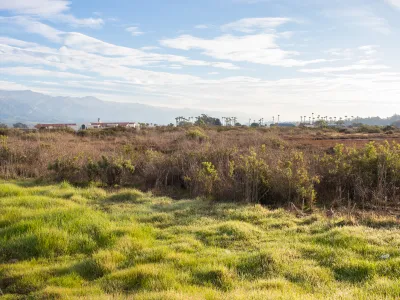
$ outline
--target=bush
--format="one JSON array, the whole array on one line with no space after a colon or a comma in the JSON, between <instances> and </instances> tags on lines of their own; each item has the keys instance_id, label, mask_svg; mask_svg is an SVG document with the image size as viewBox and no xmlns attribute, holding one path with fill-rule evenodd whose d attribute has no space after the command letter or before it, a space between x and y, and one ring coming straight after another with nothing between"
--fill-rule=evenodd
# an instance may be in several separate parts
<instances>
[{"instance_id":1,"label":"bush","mask_svg":"<svg viewBox=\"0 0 400 300\"><path fill-rule=\"evenodd\" d=\"M204 131L199 128L195 128L187 131L186 136L186 137L190 139L200 141L198 142L203 142L208 140L208 136L204 133Z\"/></svg>"}]
</instances>

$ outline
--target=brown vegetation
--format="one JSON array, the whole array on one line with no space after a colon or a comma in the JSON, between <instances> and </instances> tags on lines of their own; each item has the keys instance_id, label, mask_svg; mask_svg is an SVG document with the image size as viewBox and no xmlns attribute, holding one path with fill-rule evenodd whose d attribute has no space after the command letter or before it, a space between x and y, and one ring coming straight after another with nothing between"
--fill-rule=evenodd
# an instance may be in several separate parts
<instances>
[{"instance_id":1,"label":"brown vegetation","mask_svg":"<svg viewBox=\"0 0 400 300\"><path fill-rule=\"evenodd\" d=\"M219 127L211 128L189 127L185 128L161 127L137 131L124 129L92 130L76 133L65 131L49 131L27 132L12 130L2 132L0 147L0 176L6 179L15 178L37 178L56 181L66 180L75 184L99 183L105 186L130 186L176 197L187 196L206 196L215 200L244 201L279 206L293 203L297 206L311 207L316 203L327 205L341 205L365 207L378 206L398 206L400 202L400 156L399 131L369 133L352 131L344 132L328 129L272 128L260 128L256 129Z\"/></svg>"}]
</instances>

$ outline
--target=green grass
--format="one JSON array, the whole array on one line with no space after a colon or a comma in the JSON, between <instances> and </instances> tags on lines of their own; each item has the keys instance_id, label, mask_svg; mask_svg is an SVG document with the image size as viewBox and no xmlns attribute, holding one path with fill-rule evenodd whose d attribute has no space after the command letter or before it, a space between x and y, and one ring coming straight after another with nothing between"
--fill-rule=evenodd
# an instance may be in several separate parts
<instances>
[{"instance_id":1,"label":"green grass","mask_svg":"<svg viewBox=\"0 0 400 300\"><path fill-rule=\"evenodd\" d=\"M136 190L123 190L111 193L94 187L76 188L66 183L50 186L16 182L0 184L0 297L7 299L123 299L131 297L138 299L400 299L400 224L394 217L369 217L359 221L358 225L345 225L356 223L340 217L329 222L319 213L300 218L284 210L270 210L262 206L227 203L214 203L200 199L175 201L164 197L154 197Z\"/></svg>"}]
</instances>

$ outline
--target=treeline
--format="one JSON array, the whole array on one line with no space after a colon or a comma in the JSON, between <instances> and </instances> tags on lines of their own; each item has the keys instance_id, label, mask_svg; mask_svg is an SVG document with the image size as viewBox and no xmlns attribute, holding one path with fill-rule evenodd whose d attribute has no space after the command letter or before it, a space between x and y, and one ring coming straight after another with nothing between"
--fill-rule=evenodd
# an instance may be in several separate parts
<instances>
[{"instance_id":1,"label":"treeline","mask_svg":"<svg viewBox=\"0 0 400 300\"><path fill-rule=\"evenodd\" d=\"M400 129L400 115L396 114L391 117L386 118L374 117L361 118L357 118L356 122L359 123L367 125L376 126L384 126L397 125Z\"/></svg>"},{"instance_id":2,"label":"treeline","mask_svg":"<svg viewBox=\"0 0 400 300\"><path fill-rule=\"evenodd\" d=\"M16 136L1 136L0 145L0 175L4 178L32 177L55 181L66 180L77 185L86 185L92 182L106 186L131 186L161 194L179 197L208 197L218 201L242 201L280 206L292 203L296 205L309 208L319 204L336 205L355 205L362 207L393 205L400 205L400 144L396 142L370 143L358 148L349 147L339 144L330 149L305 148L299 144L287 142L280 137L285 131L260 129L208 130L196 127L156 130L144 130L140 132L115 132L120 135L86 136L82 137L66 133L27 133ZM302 133L301 129L290 129L293 137Z\"/></svg>"}]
</instances>

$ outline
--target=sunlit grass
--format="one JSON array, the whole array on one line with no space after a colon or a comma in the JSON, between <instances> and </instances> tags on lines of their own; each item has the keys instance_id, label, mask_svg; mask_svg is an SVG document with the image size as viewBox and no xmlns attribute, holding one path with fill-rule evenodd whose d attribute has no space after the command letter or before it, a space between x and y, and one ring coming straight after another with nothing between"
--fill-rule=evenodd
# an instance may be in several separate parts
<instances>
[{"instance_id":1,"label":"sunlit grass","mask_svg":"<svg viewBox=\"0 0 400 300\"><path fill-rule=\"evenodd\" d=\"M340 216L330 221L318 213L300 218L284 210L270 210L262 206L227 203L214 203L200 199L175 201L168 198L155 197L135 190L123 190L111 193L95 187L77 188L65 183L49 186L21 183L0 183L0 294L6 299L19 299L28 296L33 299L124 299L131 296L137 299L400 299L400 223L392 218L371 216L351 222Z\"/></svg>"}]
</instances>

